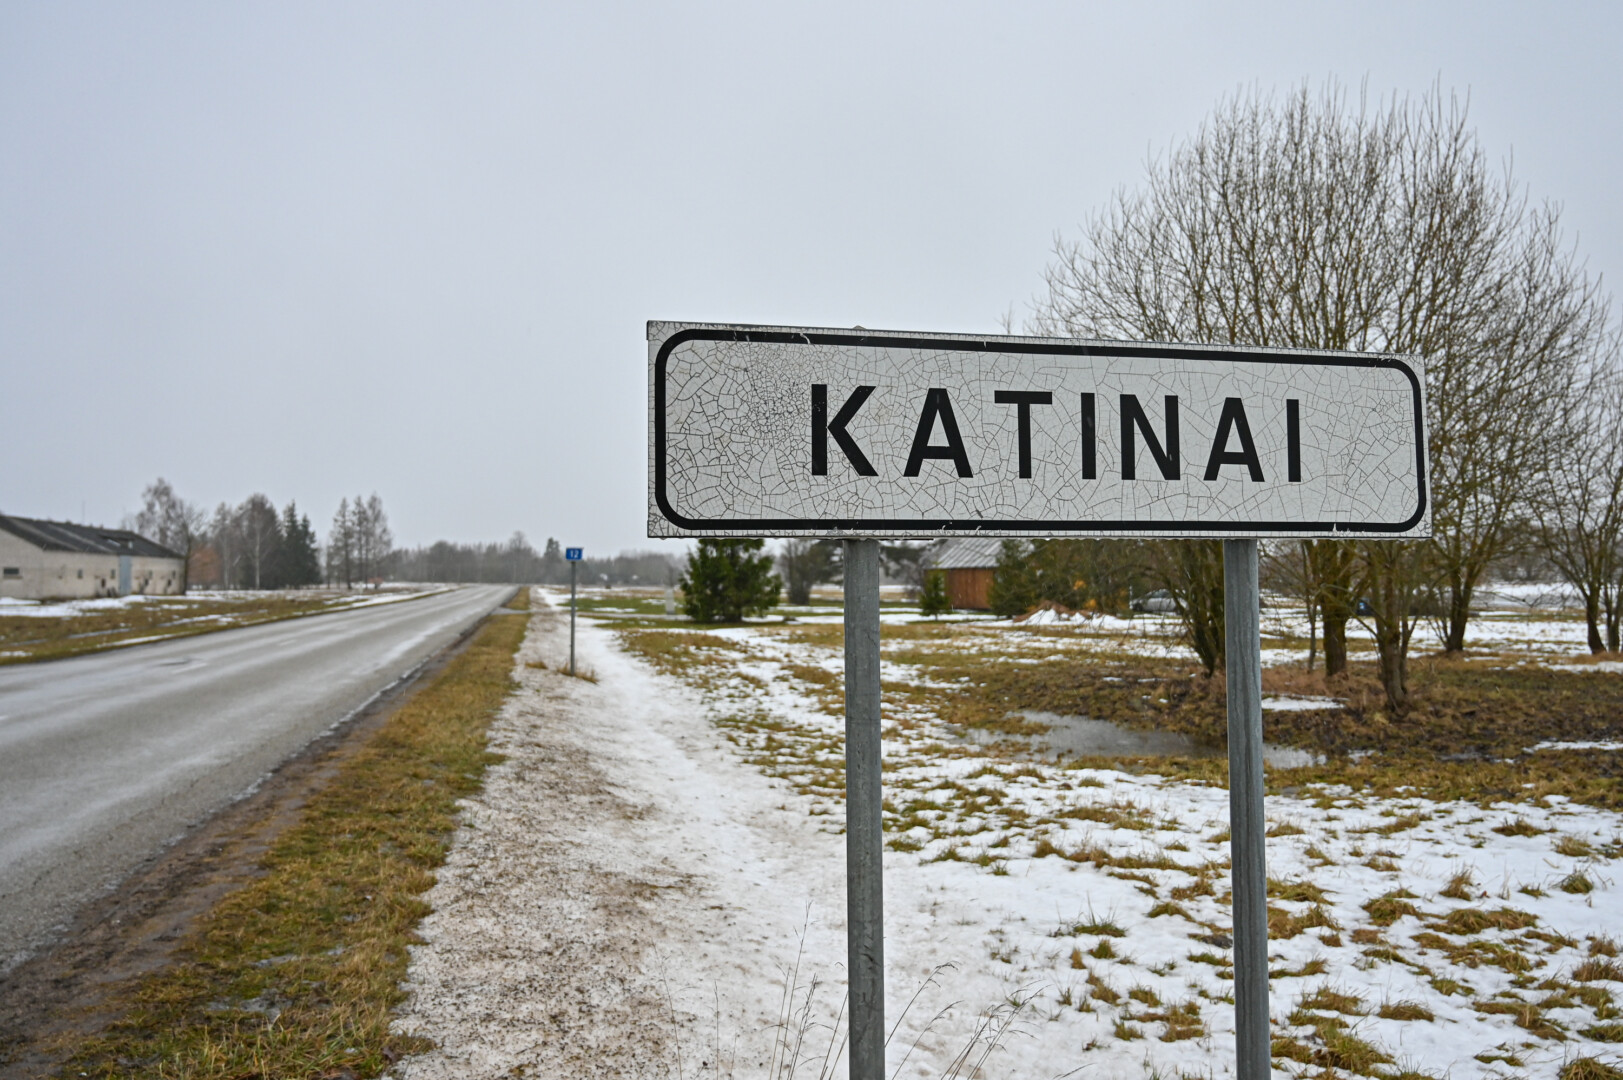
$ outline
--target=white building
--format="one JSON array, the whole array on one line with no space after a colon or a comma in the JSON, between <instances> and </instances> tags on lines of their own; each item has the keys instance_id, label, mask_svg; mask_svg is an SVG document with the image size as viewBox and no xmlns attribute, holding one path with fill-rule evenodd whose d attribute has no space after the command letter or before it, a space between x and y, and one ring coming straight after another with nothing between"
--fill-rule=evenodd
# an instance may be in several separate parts
<instances>
[{"instance_id":1,"label":"white building","mask_svg":"<svg viewBox=\"0 0 1623 1080\"><path fill-rule=\"evenodd\" d=\"M0 515L0 597L29 599L101 597L133 594L172 595L183 590L183 556L130 531Z\"/></svg>"}]
</instances>

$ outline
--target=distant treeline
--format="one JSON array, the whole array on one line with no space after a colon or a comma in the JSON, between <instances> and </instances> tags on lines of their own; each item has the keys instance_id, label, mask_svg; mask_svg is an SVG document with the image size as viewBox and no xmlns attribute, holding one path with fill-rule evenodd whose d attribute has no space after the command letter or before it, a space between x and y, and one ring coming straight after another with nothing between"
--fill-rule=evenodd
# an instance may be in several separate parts
<instances>
[{"instance_id":1,"label":"distant treeline","mask_svg":"<svg viewBox=\"0 0 1623 1080\"><path fill-rule=\"evenodd\" d=\"M393 578L404 581L533 584L565 585L570 581L570 568L561 543L550 537L539 553L522 532L516 532L504 543L458 543L442 540L429 546L395 550L390 570ZM581 586L664 586L676 582L686 561L659 552L627 552L608 558L588 558L579 562L579 579Z\"/></svg>"},{"instance_id":2,"label":"distant treeline","mask_svg":"<svg viewBox=\"0 0 1623 1080\"><path fill-rule=\"evenodd\" d=\"M177 553L184 562L183 590L194 586L243 589L284 589L329 583L346 585L382 580L391 562L392 534L379 495L341 500L325 545L320 544L308 514L301 514L293 500L280 512L266 495L256 492L237 506L222 502L211 515L179 494L161 477L143 490L141 511L126 518L125 526Z\"/></svg>"}]
</instances>

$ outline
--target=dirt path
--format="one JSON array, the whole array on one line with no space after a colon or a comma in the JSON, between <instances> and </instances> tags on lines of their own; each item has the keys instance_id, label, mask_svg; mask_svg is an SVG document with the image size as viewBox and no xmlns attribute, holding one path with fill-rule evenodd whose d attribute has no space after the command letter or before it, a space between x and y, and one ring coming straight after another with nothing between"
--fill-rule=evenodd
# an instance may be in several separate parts
<instances>
[{"instance_id":1,"label":"dirt path","mask_svg":"<svg viewBox=\"0 0 1623 1080\"><path fill-rule=\"evenodd\" d=\"M421 930L428 944L414 949L409 981L413 994L397 1026L432 1038L440 1049L397 1066L400 1080L521 1075L559 1077L686 1077L761 1074L771 1062L786 969L792 969L808 902L820 912L808 949L843 956L842 838L798 816L773 812L784 800L771 781L739 762L705 719L702 703L672 680L660 679L616 648L609 631L582 622L578 652L599 682L568 678L558 670L567 657L567 619L542 608L519 657L522 686L492 727L492 748L508 758L488 772L484 792L468 804L453 852L428 898L434 909ZM824 993L832 1012L842 990Z\"/></svg>"}]
</instances>

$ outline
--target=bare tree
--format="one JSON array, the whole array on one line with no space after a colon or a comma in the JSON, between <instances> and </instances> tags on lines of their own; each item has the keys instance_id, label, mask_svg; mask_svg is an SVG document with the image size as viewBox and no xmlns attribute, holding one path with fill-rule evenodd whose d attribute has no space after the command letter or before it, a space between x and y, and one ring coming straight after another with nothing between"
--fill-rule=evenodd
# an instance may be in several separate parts
<instances>
[{"instance_id":1,"label":"bare tree","mask_svg":"<svg viewBox=\"0 0 1623 1080\"><path fill-rule=\"evenodd\" d=\"M386 562L393 550L393 537L379 496L375 492L368 498L355 497L350 509L350 519L352 542L359 578L365 582L382 576Z\"/></svg>"},{"instance_id":2,"label":"bare tree","mask_svg":"<svg viewBox=\"0 0 1623 1080\"><path fill-rule=\"evenodd\" d=\"M777 559L788 602L793 605L805 605L810 603L811 591L816 585L840 579L842 569L839 542L834 540L792 538L785 540Z\"/></svg>"},{"instance_id":3,"label":"bare tree","mask_svg":"<svg viewBox=\"0 0 1623 1080\"><path fill-rule=\"evenodd\" d=\"M1222 541L1191 540L1187 541L1151 541L1144 545L1150 576L1170 592L1175 604L1185 638L1196 653L1208 676L1224 665L1226 653L1224 567Z\"/></svg>"},{"instance_id":4,"label":"bare tree","mask_svg":"<svg viewBox=\"0 0 1623 1080\"><path fill-rule=\"evenodd\" d=\"M1414 587L1417 567L1425 570L1420 586L1440 588L1447 606L1447 647L1462 649L1474 588L1514 535L1512 513L1525 497L1554 408L1549 392L1565 383L1604 332L1606 312L1599 288L1563 243L1555 207L1531 208L1508 172L1494 171L1467 125L1465 106L1435 90L1415 102L1403 97L1374 107L1332 83L1318 95L1304 87L1280 99L1253 93L1226 100L1191 138L1151 165L1144 186L1119 192L1110 206L1084 225L1081 241L1059 241L1028 325L1041 334L1421 354L1427 361L1434 540L1419 544L1360 545L1358 560L1341 548L1315 546L1325 597L1353 599L1359 573L1395 604ZM1373 600L1380 648L1408 650L1413 606L1385 609ZM1402 708L1404 656L1382 658L1390 705ZM1324 613L1345 626L1341 609Z\"/></svg>"},{"instance_id":5,"label":"bare tree","mask_svg":"<svg viewBox=\"0 0 1623 1080\"><path fill-rule=\"evenodd\" d=\"M221 587L230 588L235 587L241 549L237 517L234 509L222 501L216 508L208 525L208 543L214 549L218 563Z\"/></svg>"},{"instance_id":6,"label":"bare tree","mask_svg":"<svg viewBox=\"0 0 1623 1080\"><path fill-rule=\"evenodd\" d=\"M1620 594L1623 590L1623 374L1616 363L1620 351L1615 342L1606 361L1571 394L1564 410L1563 437L1545 462L1531 504L1540 549L1567 582L1576 590L1584 606L1590 652L1620 651Z\"/></svg>"},{"instance_id":7,"label":"bare tree","mask_svg":"<svg viewBox=\"0 0 1623 1080\"><path fill-rule=\"evenodd\" d=\"M262 589L282 539L279 515L271 501L264 494L254 493L235 511L236 531L239 539L246 571L253 589Z\"/></svg>"},{"instance_id":8,"label":"bare tree","mask_svg":"<svg viewBox=\"0 0 1623 1080\"><path fill-rule=\"evenodd\" d=\"M135 521L135 530L182 556L181 594L188 590L191 558L202 537L206 518L202 509L177 495L169 483L160 477L143 491L143 506Z\"/></svg>"},{"instance_id":9,"label":"bare tree","mask_svg":"<svg viewBox=\"0 0 1623 1080\"><path fill-rule=\"evenodd\" d=\"M332 582L342 581L347 589L351 587L354 579L355 515L346 496L341 501L330 528L326 550L328 579Z\"/></svg>"}]
</instances>

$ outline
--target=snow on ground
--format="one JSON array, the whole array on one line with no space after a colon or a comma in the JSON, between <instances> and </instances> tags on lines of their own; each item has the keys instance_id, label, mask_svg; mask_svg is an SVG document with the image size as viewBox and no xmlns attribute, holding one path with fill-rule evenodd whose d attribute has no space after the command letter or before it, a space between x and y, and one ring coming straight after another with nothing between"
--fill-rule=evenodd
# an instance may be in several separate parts
<instances>
[{"instance_id":1,"label":"snow on ground","mask_svg":"<svg viewBox=\"0 0 1623 1080\"><path fill-rule=\"evenodd\" d=\"M440 1048L400 1064L397 1076L769 1076L788 1057L800 1076L842 1075L844 922L838 718L818 696L820 671L838 672L839 655L765 627L733 628L703 637L702 659L679 680L622 651L610 628L583 619L578 649L596 684L559 675L568 622L543 611L520 655L522 685L493 729L494 748L507 756L467 811L413 958L401 1029L430 1036ZM1233 1053L1225 790L1166 778L1007 760L963 743L916 702L887 699L886 1024L896 1023L888 1067L898 1077L946 1076L963 1057L997 1077L1232 1075ZM1276 1046L1319 1065L1279 1059L1285 1075L1313 1075L1321 1065L1452 1078L1550 1076L1576 1055L1614 1060L1623 972L1614 959L1623 816L1555 799L1542 806L1361 798L1333 789L1268 798L1276 935L1269 944ZM921 681L920 671L886 661L886 681Z\"/></svg>"},{"instance_id":2,"label":"snow on ground","mask_svg":"<svg viewBox=\"0 0 1623 1080\"><path fill-rule=\"evenodd\" d=\"M1552 666L1589 657L1584 620L1571 612L1534 612L1522 610L1495 610L1474 613L1467 630L1468 659L1500 666L1508 660ZM1070 629L1079 641L1098 648L1152 658L1195 659L1194 651L1181 640L1176 615L1138 614L1129 619L1100 615L1068 615L1041 610L1025 620L982 622L988 630L1011 628ZM1261 627L1263 638L1262 661L1265 667L1305 661L1310 625L1303 610L1277 597L1263 613ZM1353 619L1345 627L1349 648L1355 653L1374 653L1373 628L1366 620ZM1419 621L1412 646L1416 654L1439 650L1442 645L1441 629L1430 620ZM886 622L899 623L914 621L917 617L895 609ZM838 622L838 614L827 616L828 622ZM1594 666L1605 669L1608 660Z\"/></svg>"},{"instance_id":3,"label":"snow on ground","mask_svg":"<svg viewBox=\"0 0 1623 1080\"><path fill-rule=\"evenodd\" d=\"M293 590L279 593L274 591L193 589L182 595L140 595L43 601L0 598L0 616L21 616L39 618L65 618L120 610L147 604L181 605L191 602L244 602L263 601L280 595L298 599L315 597L327 599L331 605L347 609L396 602L451 589L454 585L427 585L404 589L396 588L374 593L336 593L326 596L319 592ZM202 616L201 619L230 619L230 614Z\"/></svg>"},{"instance_id":4,"label":"snow on ground","mask_svg":"<svg viewBox=\"0 0 1623 1080\"><path fill-rule=\"evenodd\" d=\"M1265 711L1307 711L1339 708L1342 703L1336 699L1321 697L1265 696L1261 701L1261 708Z\"/></svg>"},{"instance_id":5,"label":"snow on ground","mask_svg":"<svg viewBox=\"0 0 1623 1080\"><path fill-rule=\"evenodd\" d=\"M85 614L118 610L164 598L138 595L51 601L22 600L13 598L0 598L0 616L18 616L44 618L62 618Z\"/></svg>"}]
</instances>

